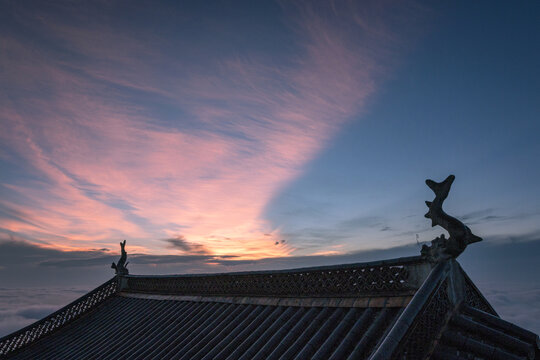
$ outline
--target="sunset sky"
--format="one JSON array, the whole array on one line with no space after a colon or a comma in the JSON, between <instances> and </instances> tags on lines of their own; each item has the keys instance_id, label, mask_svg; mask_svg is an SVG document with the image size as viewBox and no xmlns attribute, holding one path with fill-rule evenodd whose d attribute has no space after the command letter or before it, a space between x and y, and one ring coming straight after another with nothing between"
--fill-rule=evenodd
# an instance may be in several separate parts
<instances>
[{"instance_id":1,"label":"sunset sky","mask_svg":"<svg viewBox=\"0 0 540 360\"><path fill-rule=\"evenodd\" d=\"M126 238L132 273L178 273L269 269L360 261L419 254L418 242L427 242L444 231L424 219L425 201L434 198L424 179L442 180L451 173L457 177L444 208L486 240L464 255L461 263L494 303L513 320L539 332L540 322L529 319L536 314L514 311L517 306L540 309L540 283L533 274L540 257L540 35L540 2L463 1L446 3L395 1L14 1L0 0L0 286L18 299L30 287L59 288L76 295L51 295L47 310L32 303L23 305L44 313L113 276L109 263L119 255L118 242ZM0 319L12 330L24 322L13 302L0 303ZM522 299L507 301L499 296L506 289ZM506 260L514 265L497 272Z\"/></svg>"}]
</instances>

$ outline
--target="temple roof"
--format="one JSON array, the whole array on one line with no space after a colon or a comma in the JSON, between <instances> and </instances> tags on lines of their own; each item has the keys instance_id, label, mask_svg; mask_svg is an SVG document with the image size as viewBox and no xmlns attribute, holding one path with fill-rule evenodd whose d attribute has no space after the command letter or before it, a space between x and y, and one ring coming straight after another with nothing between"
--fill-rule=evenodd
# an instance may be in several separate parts
<instances>
[{"instance_id":1,"label":"temple roof","mask_svg":"<svg viewBox=\"0 0 540 360\"><path fill-rule=\"evenodd\" d=\"M454 259L434 264L419 256L374 262L288 270L194 275L148 276L120 274L66 307L35 323L0 340L0 354L15 359L101 358L106 359L400 359L423 359L431 357L439 359L533 359L539 356L538 336L501 319Z\"/></svg>"},{"instance_id":2,"label":"temple roof","mask_svg":"<svg viewBox=\"0 0 540 360\"><path fill-rule=\"evenodd\" d=\"M482 240L460 221L444 212L442 207L455 177L451 175L441 182L425 180L435 194L434 201L426 201L429 211L425 216L448 231L449 239L442 235L423 247L420 256L364 263L285 270L234 273L151 276L129 275L125 239L121 244L121 256L118 262L112 264L117 276L79 299L45 318L0 340L0 357L18 359L300 359L364 359L377 360L400 359L540 359L540 343L537 335L501 319L455 259L468 245Z\"/></svg>"}]
</instances>

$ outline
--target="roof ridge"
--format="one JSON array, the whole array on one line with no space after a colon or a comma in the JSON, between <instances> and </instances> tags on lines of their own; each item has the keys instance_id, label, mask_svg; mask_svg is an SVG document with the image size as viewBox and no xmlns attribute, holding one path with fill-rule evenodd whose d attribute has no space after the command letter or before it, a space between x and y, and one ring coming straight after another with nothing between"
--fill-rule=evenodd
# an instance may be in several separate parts
<instances>
[{"instance_id":1,"label":"roof ridge","mask_svg":"<svg viewBox=\"0 0 540 360\"><path fill-rule=\"evenodd\" d=\"M290 273L308 271L316 271L333 270L346 269L356 267L361 267L390 266L394 265L396 266L412 264L429 263L425 257L421 255L417 255L415 256L403 257L365 262L361 262L340 264L320 266L306 267L285 269L267 270L244 271L232 272L210 273L186 274L163 274L149 275L135 274L123 275L121 276L131 278L142 277L146 278L151 277L159 278L176 277L195 277L218 276L252 275L263 274L275 274Z\"/></svg>"},{"instance_id":2,"label":"roof ridge","mask_svg":"<svg viewBox=\"0 0 540 360\"><path fill-rule=\"evenodd\" d=\"M396 321L376 350L374 351L369 360L385 360L391 358L398 349L402 341L410 332L415 321L418 317L425 309L434 293L438 291L448 277L451 268L449 262L445 261L439 263L433 268L424 282L407 306Z\"/></svg>"},{"instance_id":3,"label":"roof ridge","mask_svg":"<svg viewBox=\"0 0 540 360\"><path fill-rule=\"evenodd\" d=\"M284 270L211 274L146 276L136 275L119 276L120 291L135 293L144 293L174 295L227 296L312 297L344 297L394 295L411 295L420 287L431 268L431 264L421 257L414 257L365 263L360 263Z\"/></svg>"}]
</instances>

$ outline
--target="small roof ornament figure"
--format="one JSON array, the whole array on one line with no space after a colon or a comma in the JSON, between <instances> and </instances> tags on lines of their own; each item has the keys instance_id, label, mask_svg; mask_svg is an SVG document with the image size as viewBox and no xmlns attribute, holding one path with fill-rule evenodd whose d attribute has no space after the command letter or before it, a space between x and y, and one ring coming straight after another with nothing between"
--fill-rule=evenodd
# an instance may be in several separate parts
<instances>
[{"instance_id":1,"label":"small roof ornament figure","mask_svg":"<svg viewBox=\"0 0 540 360\"><path fill-rule=\"evenodd\" d=\"M112 263L111 268L115 269L116 274L121 276L124 275L128 275L129 273L127 266L129 262L126 262L127 258L127 254L125 250L126 239L122 242L120 242L121 250L121 256L118 262L119 263Z\"/></svg>"},{"instance_id":2,"label":"small roof ornament figure","mask_svg":"<svg viewBox=\"0 0 540 360\"><path fill-rule=\"evenodd\" d=\"M469 244L481 241L483 239L471 233L471 230L459 220L445 213L442 208L442 204L448 195L452 184L455 179L455 175L449 175L445 180L439 183L429 179L425 181L428 186L435 194L435 199L432 201L426 201L429 210L424 216L432 220L432 227L438 225L445 229L449 234L449 238L447 240L444 234L431 241L431 246L423 245L420 253L427 258L430 262L435 263L458 257L465 249Z\"/></svg>"}]
</instances>

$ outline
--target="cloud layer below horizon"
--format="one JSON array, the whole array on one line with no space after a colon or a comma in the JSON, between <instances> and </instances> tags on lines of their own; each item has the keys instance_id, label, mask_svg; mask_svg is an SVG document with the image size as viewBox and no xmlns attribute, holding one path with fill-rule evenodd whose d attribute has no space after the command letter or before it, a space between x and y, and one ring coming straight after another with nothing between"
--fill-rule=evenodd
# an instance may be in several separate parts
<instances>
[{"instance_id":1,"label":"cloud layer below horizon","mask_svg":"<svg viewBox=\"0 0 540 360\"><path fill-rule=\"evenodd\" d=\"M131 250L155 254L192 253L221 256L234 254L246 259L288 255L295 249L281 238L279 226L267 222L262 214L267 204L280 189L301 174L304 166L332 139L332 135L347 121L359 115L394 63L414 19L421 11L411 5L378 4L360 6L351 2L317 4L309 2L281 6L275 22L255 26L202 12L194 12L191 18L178 9L156 9L149 5L130 6L124 18L117 17L126 5L121 2L85 6L60 3L48 7L10 4L11 17L0 33L3 75L9 91L0 95L2 131L1 135L0 160L7 171L0 185L0 230L5 234L18 236L46 247L68 250L116 247L115 241L129 237ZM162 23L138 18L148 12ZM284 42L270 43L269 33Z\"/></svg>"}]
</instances>

